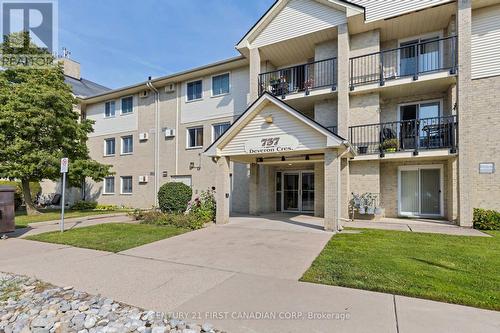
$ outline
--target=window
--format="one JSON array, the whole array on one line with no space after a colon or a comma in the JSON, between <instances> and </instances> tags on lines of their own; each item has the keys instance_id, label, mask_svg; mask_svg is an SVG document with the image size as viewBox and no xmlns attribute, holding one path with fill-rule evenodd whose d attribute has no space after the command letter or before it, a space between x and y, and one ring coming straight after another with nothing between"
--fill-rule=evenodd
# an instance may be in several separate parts
<instances>
[{"instance_id":1,"label":"window","mask_svg":"<svg viewBox=\"0 0 500 333\"><path fill-rule=\"evenodd\" d=\"M126 136L122 137L122 143L121 147L122 149L121 153L124 154L129 154L133 153L133 136Z\"/></svg>"},{"instance_id":2,"label":"window","mask_svg":"<svg viewBox=\"0 0 500 333\"><path fill-rule=\"evenodd\" d=\"M121 177L121 194L131 194L133 190L132 176L125 176Z\"/></svg>"},{"instance_id":3,"label":"window","mask_svg":"<svg viewBox=\"0 0 500 333\"><path fill-rule=\"evenodd\" d=\"M115 178L113 177L106 177L104 181L104 194L114 194L115 192Z\"/></svg>"},{"instance_id":4,"label":"window","mask_svg":"<svg viewBox=\"0 0 500 333\"><path fill-rule=\"evenodd\" d=\"M188 134L187 141L187 147L190 148L198 148L203 146L203 127L198 127L194 128L191 128L187 130Z\"/></svg>"},{"instance_id":5,"label":"window","mask_svg":"<svg viewBox=\"0 0 500 333\"><path fill-rule=\"evenodd\" d=\"M203 81L199 80L198 81L190 82L187 85L187 101L191 101L203 98L202 97L202 82Z\"/></svg>"},{"instance_id":6,"label":"window","mask_svg":"<svg viewBox=\"0 0 500 333\"><path fill-rule=\"evenodd\" d=\"M133 97L131 96L129 97L122 98L121 103L122 107L121 108L121 114L129 114L133 112Z\"/></svg>"},{"instance_id":7,"label":"window","mask_svg":"<svg viewBox=\"0 0 500 333\"><path fill-rule=\"evenodd\" d=\"M171 181L174 182L184 183L186 185L190 187L192 186L192 180L191 176L187 175L189 176L171 176Z\"/></svg>"},{"instance_id":8,"label":"window","mask_svg":"<svg viewBox=\"0 0 500 333\"><path fill-rule=\"evenodd\" d=\"M115 154L115 138L108 138L110 139L105 139L105 156L110 156Z\"/></svg>"},{"instance_id":9,"label":"window","mask_svg":"<svg viewBox=\"0 0 500 333\"><path fill-rule=\"evenodd\" d=\"M105 117L107 118L116 116L115 115L115 101L110 101L105 103Z\"/></svg>"},{"instance_id":10,"label":"window","mask_svg":"<svg viewBox=\"0 0 500 333\"><path fill-rule=\"evenodd\" d=\"M228 73L212 77L212 96L216 96L226 94L230 93L229 92L230 86L229 77L229 73Z\"/></svg>"},{"instance_id":11,"label":"window","mask_svg":"<svg viewBox=\"0 0 500 333\"><path fill-rule=\"evenodd\" d=\"M230 126L230 123L220 123L222 124L217 124L213 125L213 141L217 140Z\"/></svg>"}]
</instances>

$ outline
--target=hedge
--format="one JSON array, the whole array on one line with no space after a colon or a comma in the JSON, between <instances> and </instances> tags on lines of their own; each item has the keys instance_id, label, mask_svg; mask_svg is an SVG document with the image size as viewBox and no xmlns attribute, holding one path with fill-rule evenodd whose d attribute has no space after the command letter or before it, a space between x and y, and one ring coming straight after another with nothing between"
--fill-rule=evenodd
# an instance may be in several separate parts
<instances>
[{"instance_id":1,"label":"hedge","mask_svg":"<svg viewBox=\"0 0 500 333\"><path fill-rule=\"evenodd\" d=\"M476 208L475 207L473 215L473 225L475 229L486 230L500 230L500 212L492 210L488 210Z\"/></svg>"},{"instance_id":2,"label":"hedge","mask_svg":"<svg viewBox=\"0 0 500 333\"><path fill-rule=\"evenodd\" d=\"M171 212L178 213L186 211L188 203L192 197L192 188L183 183L175 182L171 182L165 184L161 186L158 192L158 199L159 207L162 212Z\"/></svg>"}]
</instances>

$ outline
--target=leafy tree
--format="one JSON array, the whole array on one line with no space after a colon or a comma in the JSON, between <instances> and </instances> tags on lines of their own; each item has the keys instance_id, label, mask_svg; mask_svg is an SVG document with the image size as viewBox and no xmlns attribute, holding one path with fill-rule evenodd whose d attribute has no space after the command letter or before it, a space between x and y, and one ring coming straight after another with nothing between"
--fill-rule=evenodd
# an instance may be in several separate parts
<instances>
[{"instance_id":1,"label":"leafy tree","mask_svg":"<svg viewBox=\"0 0 500 333\"><path fill-rule=\"evenodd\" d=\"M0 75L0 178L17 179L22 183L23 194L28 214L38 213L33 203L29 189L29 182L47 179L57 181L60 177L59 166L61 157L68 157L70 161L68 180L70 185L79 187L87 176L98 182L110 173L110 166L101 164L91 159L86 144L89 135L93 130L91 121L80 118L80 114L74 111L76 101L72 94L71 87L65 83L62 65L52 59L53 65L41 67L4 65ZM1 46L4 55L9 54L41 55L52 57L51 55L31 43L27 33L6 36ZM19 48L11 48L12 40L21 41L23 46Z\"/></svg>"}]
</instances>

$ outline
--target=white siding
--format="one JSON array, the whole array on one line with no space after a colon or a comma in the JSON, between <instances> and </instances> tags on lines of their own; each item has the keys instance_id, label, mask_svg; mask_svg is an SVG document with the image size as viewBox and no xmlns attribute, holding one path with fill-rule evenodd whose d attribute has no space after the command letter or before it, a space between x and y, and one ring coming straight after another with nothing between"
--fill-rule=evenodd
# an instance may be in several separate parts
<instances>
[{"instance_id":1,"label":"white siding","mask_svg":"<svg viewBox=\"0 0 500 333\"><path fill-rule=\"evenodd\" d=\"M88 106L86 110L86 118L92 120L95 122L93 126L94 132L89 134L89 137L120 133L123 132L134 131L138 129L138 95L133 95L133 113L124 115L121 114L121 99L115 99L115 117L105 118L105 103L99 103Z\"/></svg>"},{"instance_id":2,"label":"white siding","mask_svg":"<svg viewBox=\"0 0 500 333\"><path fill-rule=\"evenodd\" d=\"M263 110L258 114L234 137L231 140L222 150L223 155L245 155L245 142L251 138L259 138L265 136L291 135L297 138L299 144L296 150L321 149L326 147L326 139L325 135L318 132L302 121L282 110L278 107L274 105L270 105L263 108ZM273 117L273 123L268 125L265 121L265 118L270 115Z\"/></svg>"},{"instance_id":3,"label":"white siding","mask_svg":"<svg viewBox=\"0 0 500 333\"><path fill-rule=\"evenodd\" d=\"M238 115L245 111L248 103L249 87L249 71L248 66L230 71L230 93L222 96L212 97L211 91L212 87L212 76L199 77L202 81L202 100L189 102L186 100L187 82L183 82L182 86L181 107L181 123L187 123ZM215 76L226 72L214 73Z\"/></svg>"},{"instance_id":4,"label":"white siding","mask_svg":"<svg viewBox=\"0 0 500 333\"><path fill-rule=\"evenodd\" d=\"M258 47L271 44L321 30L337 26L348 21L345 13L314 1L308 0L291 0L271 21L251 43L252 47Z\"/></svg>"},{"instance_id":5,"label":"white siding","mask_svg":"<svg viewBox=\"0 0 500 333\"><path fill-rule=\"evenodd\" d=\"M472 18L471 62L472 68L472 79L490 76L500 75L500 5L497 6L484 8L473 11Z\"/></svg>"},{"instance_id":6,"label":"white siding","mask_svg":"<svg viewBox=\"0 0 500 333\"><path fill-rule=\"evenodd\" d=\"M366 7L366 21L370 22L396 16L424 8L434 6L438 4L450 2L448 0L351 0L351 2Z\"/></svg>"}]
</instances>

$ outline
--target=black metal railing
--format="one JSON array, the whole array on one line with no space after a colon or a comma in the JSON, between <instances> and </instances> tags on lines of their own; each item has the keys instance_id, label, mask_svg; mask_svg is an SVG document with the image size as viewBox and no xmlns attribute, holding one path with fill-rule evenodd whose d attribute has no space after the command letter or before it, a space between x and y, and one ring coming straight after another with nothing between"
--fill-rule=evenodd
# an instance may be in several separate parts
<instances>
[{"instance_id":1,"label":"black metal railing","mask_svg":"<svg viewBox=\"0 0 500 333\"><path fill-rule=\"evenodd\" d=\"M447 70L452 74L456 74L457 64L457 40L456 36L445 37L447 38L428 40L423 42L406 45L398 48L382 51L350 58L350 87L352 91L355 86L372 83L378 83L383 86L386 81L406 77L412 77L415 81L422 74Z\"/></svg>"},{"instance_id":2,"label":"black metal railing","mask_svg":"<svg viewBox=\"0 0 500 333\"><path fill-rule=\"evenodd\" d=\"M335 134L337 134L337 126L327 126L326 129L331 132Z\"/></svg>"},{"instance_id":3,"label":"black metal railing","mask_svg":"<svg viewBox=\"0 0 500 333\"><path fill-rule=\"evenodd\" d=\"M456 152L458 145L458 126L456 114L442 117L406 120L383 123L354 126L349 128L349 139L351 143L355 148L358 154L379 154L383 156L387 153L402 151L414 151L414 154L418 154L418 150L431 149L449 148L452 153Z\"/></svg>"},{"instance_id":4,"label":"black metal railing","mask_svg":"<svg viewBox=\"0 0 500 333\"><path fill-rule=\"evenodd\" d=\"M337 79L337 62L335 57L330 59L322 60L296 66L284 68L279 70L259 74L259 95L266 91L276 96L280 96L283 98L290 93L303 92L307 94L313 89L326 87L330 87L336 91Z\"/></svg>"}]
</instances>

